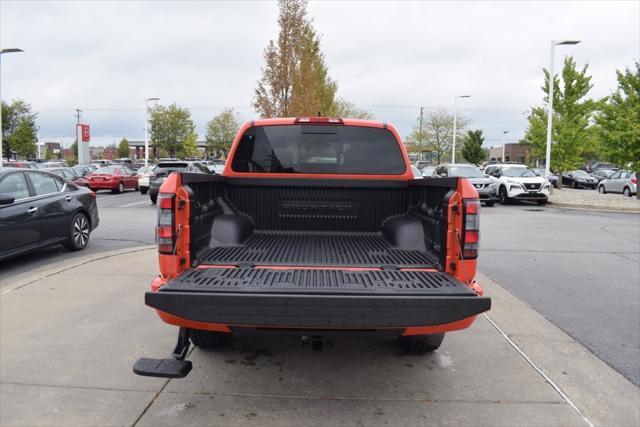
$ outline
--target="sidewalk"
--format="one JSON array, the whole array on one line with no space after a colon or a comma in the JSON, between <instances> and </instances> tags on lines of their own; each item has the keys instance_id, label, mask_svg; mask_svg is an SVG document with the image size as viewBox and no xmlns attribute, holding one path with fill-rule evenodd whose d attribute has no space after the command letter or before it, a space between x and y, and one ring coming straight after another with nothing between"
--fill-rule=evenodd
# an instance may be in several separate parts
<instances>
[{"instance_id":1,"label":"sidewalk","mask_svg":"<svg viewBox=\"0 0 640 427\"><path fill-rule=\"evenodd\" d=\"M38 276L3 285L0 309L0 426L138 425L142 426L203 425L409 425L532 426L639 425L638 389L545 319L491 280L479 276L494 305L488 316L480 316L471 329L447 335L441 349L429 356L404 356L390 339L336 339L334 348L320 352L308 351L294 338L262 336L235 340L233 348L214 352L194 349L190 357L195 367L188 377L179 381L137 377L130 368L140 356L161 357L169 353L176 339L176 330L163 324L151 309L144 306L142 295L157 272L157 258L153 248L66 265L63 271L38 272Z\"/></svg>"}]
</instances>

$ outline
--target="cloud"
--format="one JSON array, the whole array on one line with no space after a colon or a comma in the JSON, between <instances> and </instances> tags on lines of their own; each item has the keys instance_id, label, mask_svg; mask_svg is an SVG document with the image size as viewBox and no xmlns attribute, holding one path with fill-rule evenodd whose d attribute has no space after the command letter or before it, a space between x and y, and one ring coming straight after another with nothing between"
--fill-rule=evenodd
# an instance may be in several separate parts
<instances>
[{"instance_id":1,"label":"cloud","mask_svg":"<svg viewBox=\"0 0 640 427\"><path fill-rule=\"evenodd\" d=\"M593 97L605 96L615 88L615 70L629 66L640 57L640 4L636 2L358 2L321 2L310 2L309 12L322 39L322 45L332 77L339 82L339 95L373 111L377 118L395 123L403 135L408 134L421 106L452 108L454 93L469 93L473 97L460 103L461 113L473 118L472 126L484 129L489 141L500 143L502 131L508 129L513 140L522 136L527 122L522 112L541 102L542 67L549 67L549 39L571 38L583 40L579 46L556 49L556 62L560 66L563 54L573 54L579 65L588 62L594 82ZM109 2L1 2L0 7L0 37L3 47L22 47L26 53L3 56L2 99L23 98L39 112L41 138L73 137L73 108L84 109L84 121L91 124L96 141L107 141L124 136L141 140L144 123L144 99L153 96L191 108L201 134L208 119L224 106L234 106L246 120L255 116L250 104L263 61L262 52L269 39L277 37L277 5L272 2L169 1Z\"/></svg>"}]
</instances>

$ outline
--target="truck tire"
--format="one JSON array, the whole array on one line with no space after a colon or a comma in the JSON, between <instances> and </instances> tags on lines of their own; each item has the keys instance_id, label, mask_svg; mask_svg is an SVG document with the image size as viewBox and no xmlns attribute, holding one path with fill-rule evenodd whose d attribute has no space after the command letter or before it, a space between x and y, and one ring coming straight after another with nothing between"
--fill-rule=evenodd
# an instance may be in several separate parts
<instances>
[{"instance_id":1,"label":"truck tire","mask_svg":"<svg viewBox=\"0 0 640 427\"><path fill-rule=\"evenodd\" d=\"M232 333L219 332L194 329L189 329L189 335L192 343L196 346L203 349L213 349L222 347L228 345L232 339Z\"/></svg>"},{"instance_id":2,"label":"truck tire","mask_svg":"<svg viewBox=\"0 0 640 427\"><path fill-rule=\"evenodd\" d=\"M439 333L437 334L414 335L410 336L400 336L399 339L401 345L408 353L417 353L419 354L433 351L439 348L444 338L445 333Z\"/></svg>"}]
</instances>

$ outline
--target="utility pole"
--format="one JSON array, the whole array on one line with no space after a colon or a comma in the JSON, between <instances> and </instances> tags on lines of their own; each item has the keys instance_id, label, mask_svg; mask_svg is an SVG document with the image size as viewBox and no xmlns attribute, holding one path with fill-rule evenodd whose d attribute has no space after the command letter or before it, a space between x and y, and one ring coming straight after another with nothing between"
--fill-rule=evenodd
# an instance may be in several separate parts
<instances>
[{"instance_id":1,"label":"utility pole","mask_svg":"<svg viewBox=\"0 0 640 427\"><path fill-rule=\"evenodd\" d=\"M420 107L419 126L419 137L418 148L419 146L418 160L422 160L422 141L423 133L422 135L423 129L423 107Z\"/></svg>"}]
</instances>

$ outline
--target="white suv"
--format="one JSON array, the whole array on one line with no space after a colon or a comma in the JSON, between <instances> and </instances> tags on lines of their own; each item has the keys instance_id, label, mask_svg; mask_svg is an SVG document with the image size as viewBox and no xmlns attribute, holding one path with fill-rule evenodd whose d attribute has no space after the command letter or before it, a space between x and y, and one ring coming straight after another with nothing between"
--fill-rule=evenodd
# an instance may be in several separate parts
<instances>
[{"instance_id":1,"label":"white suv","mask_svg":"<svg viewBox=\"0 0 640 427\"><path fill-rule=\"evenodd\" d=\"M498 201L503 204L512 199L536 201L538 204L543 205L547 203L550 192L550 183L546 178L537 176L534 172L525 165L515 164L504 164L500 165L491 165L486 167L484 172L486 176L490 177L496 181L498 186Z\"/></svg>"}]
</instances>

